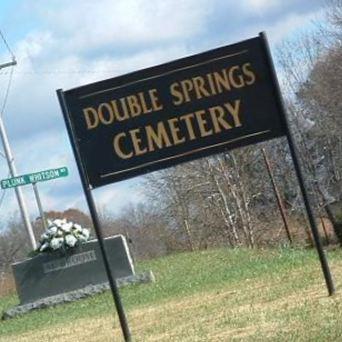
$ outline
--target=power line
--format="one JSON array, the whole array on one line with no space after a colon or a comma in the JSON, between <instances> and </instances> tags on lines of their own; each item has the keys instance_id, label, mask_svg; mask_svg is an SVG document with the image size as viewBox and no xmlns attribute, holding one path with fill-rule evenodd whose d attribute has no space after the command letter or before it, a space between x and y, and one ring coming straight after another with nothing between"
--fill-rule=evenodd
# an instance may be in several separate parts
<instances>
[{"instance_id":1,"label":"power line","mask_svg":"<svg viewBox=\"0 0 342 342\"><path fill-rule=\"evenodd\" d=\"M112 73L114 74L119 72L119 70L44 70L30 71L20 70L15 72L18 74L31 75L39 74L37 75L44 74L67 74L65 75L74 74L101 74ZM10 73L10 71L2 71L1 73L0 71L0 75L6 75Z\"/></svg>"},{"instance_id":2,"label":"power line","mask_svg":"<svg viewBox=\"0 0 342 342\"><path fill-rule=\"evenodd\" d=\"M7 102L10 89L12 83L14 67L12 65L9 78L5 94L3 103L1 108L0 115L1 116L3 116L4 112Z\"/></svg>"},{"instance_id":3,"label":"power line","mask_svg":"<svg viewBox=\"0 0 342 342\"><path fill-rule=\"evenodd\" d=\"M0 112L0 116L2 117L4 113L4 110L6 106L10 89L12 83L14 68L12 67L16 64L15 57L15 56L10 47L4 35L0 29L0 35L12 58L12 62L4 64L6 65L4 66L12 66L10 70L10 74L7 86L5 93L4 99Z\"/></svg>"},{"instance_id":4,"label":"power line","mask_svg":"<svg viewBox=\"0 0 342 342\"><path fill-rule=\"evenodd\" d=\"M10 47L6 39L1 30L0 31L0 35L3 41L9 52L10 53L13 60L15 59L15 56Z\"/></svg>"}]
</instances>

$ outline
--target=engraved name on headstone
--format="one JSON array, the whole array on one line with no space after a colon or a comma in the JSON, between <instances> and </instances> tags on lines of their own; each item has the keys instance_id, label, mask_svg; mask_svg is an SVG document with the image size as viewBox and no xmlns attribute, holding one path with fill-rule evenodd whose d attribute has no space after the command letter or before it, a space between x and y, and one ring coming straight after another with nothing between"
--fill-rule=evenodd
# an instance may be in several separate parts
<instances>
[{"instance_id":1,"label":"engraved name on headstone","mask_svg":"<svg viewBox=\"0 0 342 342\"><path fill-rule=\"evenodd\" d=\"M53 261L44 263L43 266L44 273L47 273L59 270L64 269L89 262L97 260L95 250L84 252L73 255L68 258L64 257Z\"/></svg>"}]
</instances>

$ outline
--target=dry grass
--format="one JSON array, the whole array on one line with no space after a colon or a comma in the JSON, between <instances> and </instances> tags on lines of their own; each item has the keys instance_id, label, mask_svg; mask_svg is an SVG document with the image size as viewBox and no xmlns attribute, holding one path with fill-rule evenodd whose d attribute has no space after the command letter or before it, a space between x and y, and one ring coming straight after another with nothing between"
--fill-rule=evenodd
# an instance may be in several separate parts
<instances>
[{"instance_id":1,"label":"dry grass","mask_svg":"<svg viewBox=\"0 0 342 342\"><path fill-rule=\"evenodd\" d=\"M164 302L129 310L128 318L135 341L182 341L186 342L207 341L318 341L342 341L342 297L341 293L342 283L342 260L334 260L332 267L337 283L337 294L332 297L328 297L323 283L320 268L315 268L308 270L297 270L289 274L281 275L277 278L256 280L250 279L215 290L200 292L180 298L169 300ZM10 341L16 342L49 341L78 342L105 342L114 340L119 342L122 338L117 319L110 315L89 319L81 319L51 328L34 330L15 336L10 336ZM312 280L309 285L301 289L295 286L291 287L291 279L305 278L309 275ZM8 337L0 338L0 341L9 341Z\"/></svg>"},{"instance_id":2,"label":"dry grass","mask_svg":"<svg viewBox=\"0 0 342 342\"><path fill-rule=\"evenodd\" d=\"M0 297L7 296L11 294L15 293L15 283L12 274L3 272L0 272Z\"/></svg>"}]
</instances>

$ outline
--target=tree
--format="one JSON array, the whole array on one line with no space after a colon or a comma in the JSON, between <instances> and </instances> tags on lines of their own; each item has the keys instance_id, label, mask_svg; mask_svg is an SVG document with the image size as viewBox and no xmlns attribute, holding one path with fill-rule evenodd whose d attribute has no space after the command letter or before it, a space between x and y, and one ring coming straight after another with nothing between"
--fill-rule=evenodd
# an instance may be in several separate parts
<instances>
[{"instance_id":1,"label":"tree","mask_svg":"<svg viewBox=\"0 0 342 342\"><path fill-rule=\"evenodd\" d=\"M0 269L7 271L12 263L26 258L28 254L31 250L31 246L29 241L27 235L25 228L20 218L17 214L13 214L7 221L6 229L3 230L0 234Z\"/></svg>"},{"instance_id":2,"label":"tree","mask_svg":"<svg viewBox=\"0 0 342 342\"><path fill-rule=\"evenodd\" d=\"M72 221L77 223L85 227L92 227L92 221L89 215L76 208L70 208L62 212L56 211L50 211L45 213L47 219L62 219L64 218L68 220L68 221Z\"/></svg>"},{"instance_id":3,"label":"tree","mask_svg":"<svg viewBox=\"0 0 342 342\"><path fill-rule=\"evenodd\" d=\"M311 182L312 193L316 196L318 210L323 209L333 224L337 236L342 244L342 234L329 205L334 201L341 201L342 197L341 191L342 187L341 175L342 163L341 159L342 151L342 138L340 133L341 121L342 69L341 65L342 51L342 2L338 0L330 2L327 12L328 25L320 25L320 30L301 36L297 41L285 44L280 51L279 60L284 72L287 76L284 84L286 91L288 106L299 143L301 158L305 165L307 178Z\"/></svg>"}]
</instances>

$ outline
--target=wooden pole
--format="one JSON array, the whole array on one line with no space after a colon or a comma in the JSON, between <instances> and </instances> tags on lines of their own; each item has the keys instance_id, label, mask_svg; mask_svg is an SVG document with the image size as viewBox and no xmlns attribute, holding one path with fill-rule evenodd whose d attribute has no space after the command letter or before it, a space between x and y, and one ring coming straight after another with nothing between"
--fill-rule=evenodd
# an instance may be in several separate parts
<instances>
[{"instance_id":1,"label":"wooden pole","mask_svg":"<svg viewBox=\"0 0 342 342\"><path fill-rule=\"evenodd\" d=\"M324 219L320 214L320 219L325 236L327 245L328 244L330 244L329 236L328 234L324 220Z\"/></svg>"},{"instance_id":2,"label":"wooden pole","mask_svg":"<svg viewBox=\"0 0 342 342\"><path fill-rule=\"evenodd\" d=\"M272 171L272 169L265 150L263 147L262 149L261 149L266 166L271 182L276 198L278 206L283 222L287 237L291 245L293 244L293 240L290 231L288 222L287 217L282 199L279 193L277 185L276 185Z\"/></svg>"}]
</instances>

